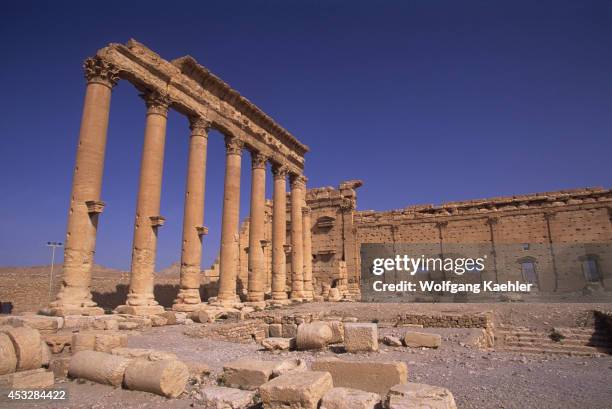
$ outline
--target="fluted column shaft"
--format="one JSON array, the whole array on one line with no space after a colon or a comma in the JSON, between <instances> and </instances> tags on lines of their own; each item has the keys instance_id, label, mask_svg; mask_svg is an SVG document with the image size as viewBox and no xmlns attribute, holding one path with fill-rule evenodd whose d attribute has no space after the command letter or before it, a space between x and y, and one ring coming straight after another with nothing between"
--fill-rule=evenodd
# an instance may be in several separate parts
<instances>
[{"instance_id":1,"label":"fluted column shaft","mask_svg":"<svg viewBox=\"0 0 612 409\"><path fill-rule=\"evenodd\" d=\"M314 292L312 274L312 247L311 224L311 210L309 207L305 206L302 213L303 231L303 239L304 251L303 262L304 292L304 297L309 300L312 300L314 296Z\"/></svg>"},{"instance_id":2,"label":"fluted column shaft","mask_svg":"<svg viewBox=\"0 0 612 409\"><path fill-rule=\"evenodd\" d=\"M129 306L157 306L153 292L158 227L163 225L164 220L160 215L160 204L167 117L169 101L165 96L155 92L150 92L143 95L147 106L146 123L141 163L139 187L135 222L129 291L126 303Z\"/></svg>"},{"instance_id":3,"label":"fluted column shaft","mask_svg":"<svg viewBox=\"0 0 612 409\"><path fill-rule=\"evenodd\" d=\"M104 206L100 200L112 87L116 84L118 77L116 68L97 57L86 59L84 65L85 75L88 80L84 102L73 180L65 243L62 286L55 301L51 303L52 312L58 315L73 313L102 314L103 310L95 307L91 294L91 269L93 265L96 242L98 216ZM82 308L89 308L86 312Z\"/></svg>"},{"instance_id":4,"label":"fluted column shaft","mask_svg":"<svg viewBox=\"0 0 612 409\"><path fill-rule=\"evenodd\" d=\"M302 209L304 202L305 178L300 175L291 175L291 254L292 282L291 299L296 299L300 300L304 298L303 265L303 234Z\"/></svg>"},{"instance_id":5,"label":"fluted column shaft","mask_svg":"<svg viewBox=\"0 0 612 409\"><path fill-rule=\"evenodd\" d=\"M286 243L286 184L287 168L276 164L272 168L274 178L273 193L272 237L272 296L273 300L287 300L287 294L285 290L286 284L286 257L284 247Z\"/></svg>"},{"instance_id":6,"label":"fluted column shaft","mask_svg":"<svg viewBox=\"0 0 612 409\"><path fill-rule=\"evenodd\" d=\"M221 239L220 258L220 272L218 298L219 303L230 304L237 301L236 288L237 270L239 227L240 176L241 170L241 157L243 142L237 138L228 136L225 140L226 146L226 163L225 172L223 206Z\"/></svg>"},{"instance_id":7,"label":"fluted column shaft","mask_svg":"<svg viewBox=\"0 0 612 409\"><path fill-rule=\"evenodd\" d=\"M190 311L197 309L201 301L199 290L200 282L202 247L202 239L206 231L204 224L204 206L207 147L208 137L207 133L210 123L202 117L190 118L190 126L191 132L189 145L188 164L184 209L181 256L180 277L180 289L173 310Z\"/></svg>"},{"instance_id":8,"label":"fluted column shaft","mask_svg":"<svg viewBox=\"0 0 612 409\"><path fill-rule=\"evenodd\" d=\"M250 213L249 235L248 274L248 300L255 302L264 301L265 276L264 263L264 256L262 242L264 239L265 207L265 186L266 164L266 157L257 152L252 152L252 175Z\"/></svg>"}]
</instances>

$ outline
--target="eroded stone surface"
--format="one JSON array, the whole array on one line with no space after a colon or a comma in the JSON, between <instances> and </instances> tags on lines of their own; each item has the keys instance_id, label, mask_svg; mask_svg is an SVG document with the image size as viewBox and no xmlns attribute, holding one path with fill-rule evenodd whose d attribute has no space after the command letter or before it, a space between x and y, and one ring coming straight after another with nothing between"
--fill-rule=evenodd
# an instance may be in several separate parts
<instances>
[{"instance_id":1,"label":"eroded stone surface","mask_svg":"<svg viewBox=\"0 0 612 409\"><path fill-rule=\"evenodd\" d=\"M347 352L363 352L378 351L378 329L376 323L344 323L344 344Z\"/></svg>"},{"instance_id":2,"label":"eroded stone surface","mask_svg":"<svg viewBox=\"0 0 612 409\"><path fill-rule=\"evenodd\" d=\"M260 395L265 408L274 409L284 409L288 408L297 409L316 409L322 397L333 387L333 383L331 375L327 372L315 371L305 371L301 372L292 372L278 377L262 385L259 389Z\"/></svg>"},{"instance_id":3,"label":"eroded stone surface","mask_svg":"<svg viewBox=\"0 0 612 409\"><path fill-rule=\"evenodd\" d=\"M320 409L375 409L380 408L381 397L377 394L349 388L339 387L334 387L325 394L322 399Z\"/></svg>"},{"instance_id":4,"label":"eroded stone surface","mask_svg":"<svg viewBox=\"0 0 612 409\"><path fill-rule=\"evenodd\" d=\"M416 383L405 383L407 384L397 385L390 389L385 404L388 409L420 409L424 408L433 409L457 409L452 393L447 389L440 387Z\"/></svg>"}]
</instances>

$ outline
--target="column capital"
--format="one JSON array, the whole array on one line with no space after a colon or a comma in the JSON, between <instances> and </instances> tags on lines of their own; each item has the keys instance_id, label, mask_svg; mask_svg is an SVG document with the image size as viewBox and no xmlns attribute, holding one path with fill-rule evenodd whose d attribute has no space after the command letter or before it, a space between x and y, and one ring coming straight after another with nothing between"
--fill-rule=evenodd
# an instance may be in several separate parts
<instances>
[{"instance_id":1,"label":"column capital","mask_svg":"<svg viewBox=\"0 0 612 409\"><path fill-rule=\"evenodd\" d=\"M146 91L140 95L144 100L147 107L147 114L156 114L161 115L165 117L167 116L168 108L171 102L168 96L157 91Z\"/></svg>"},{"instance_id":2,"label":"column capital","mask_svg":"<svg viewBox=\"0 0 612 409\"><path fill-rule=\"evenodd\" d=\"M225 138L226 154L228 155L233 154L240 155L242 154L242 150L244 146L244 142L238 138L233 136L226 136Z\"/></svg>"},{"instance_id":3,"label":"column capital","mask_svg":"<svg viewBox=\"0 0 612 409\"><path fill-rule=\"evenodd\" d=\"M303 190L306 186L307 179L305 176L293 173L291 173L290 176L291 187L292 189L299 188L303 188Z\"/></svg>"},{"instance_id":4,"label":"column capital","mask_svg":"<svg viewBox=\"0 0 612 409\"><path fill-rule=\"evenodd\" d=\"M285 179L288 173L288 167L284 164L276 163L272 163L272 172L275 180L276 179Z\"/></svg>"},{"instance_id":5,"label":"column capital","mask_svg":"<svg viewBox=\"0 0 612 409\"><path fill-rule=\"evenodd\" d=\"M119 79L119 70L111 63L105 61L97 56L86 58L83 64L84 75L88 83L98 83L106 86L110 88L114 87L117 83Z\"/></svg>"},{"instance_id":6,"label":"column capital","mask_svg":"<svg viewBox=\"0 0 612 409\"><path fill-rule=\"evenodd\" d=\"M189 125L192 135L201 135L207 137L207 133L211 126L212 125L211 121L203 117L197 116L189 116Z\"/></svg>"},{"instance_id":7,"label":"column capital","mask_svg":"<svg viewBox=\"0 0 612 409\"><path fill-rule=\"evenodd\" d=\"M258 151L252 150L254 151L251 151L252 164L252 168L255 169L265 169L266 167L266 163L268 159L265 155Z\"/></svg>"}]
</instances>

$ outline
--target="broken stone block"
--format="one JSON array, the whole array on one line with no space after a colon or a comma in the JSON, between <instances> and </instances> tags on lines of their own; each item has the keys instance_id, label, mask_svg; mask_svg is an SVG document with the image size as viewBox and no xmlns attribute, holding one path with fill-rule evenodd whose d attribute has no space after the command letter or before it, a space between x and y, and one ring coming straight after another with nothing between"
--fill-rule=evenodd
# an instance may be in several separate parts
<instances>
[{"instance_id":1,"label":"broken stone block","mask_svg":"<svg viewBox=\"0 0 612 409\"><path fill-rule=\"evenodd\" d=\"M41 389L50 387L54 385L54 373L42 368L37 369L27 370L8 374L0 376L0 388L13 389Z\"/></svg>"},{"instance_id":2,"label":"broken stone block","mask_svg":"<svg viewBox=\"0 0 612 409\"><path fill-rule=\"evenodd\" d=\"M319 321L308 324L305 323L298 326L296 340L296 346L298 350L303 350L320 349L325 348L332 338L333 334L331 329L327 322Z\"/></svg>"},{"instance_id":3,"label":"broken stone block","mask_svg":"<svg viewBox=\"0 0 612 409\"><path fill-rule=\"evenodd\" d=\"M66 378L68 375L68 369L71 357L53 357L50 362L49 366L49 370L53 372L55 378Z\"/></svg>"},{"instance_id":4,"label":"broken stone block","mask_svg":"<svg viewBox=\"0 0 612 409\"><path fill-rule=\"evenodd\" d=\"M209 375L211 371L208 365L198 362L186 361L188 362L184 362L188 369L189 373L189 379L198 382L196 383L201 383L203 379Z\"/></svg>"},{"instance_id":5,"label":"broken stone block","mask_svg":"<svg viewBox=\"0 0 612 409\"><path fill-rule=\"evenodd\" d=\"M205 408L210 409L244 409L251 408L254 404L255 392L231 388L216 386L206 386L201 389L202 403Z\"/></svg>"},{"instance_id":6,"label":"broken stone block","mask_svg":"<svg viewBox=\"0 0 612 409\"><path fill-rule=\"evenodd\" d=\"M272 377L277 377L293 371L306 371L307 369L306 363L301 359L291 359L282 361L273 369L272 373Z\"/></svg>"},{"instance_id":7,"label":"broken stone block","mask_svg":"<svg viewBox=\"0 0 612 409\"><path fill-rule=\"evenodd\" d=\"M418 347L437 348L441 346L441 336L437 334L424 333L409 331L404 334L403 340L404 344L408 347Z\"/></svg>"},{"instance_id":8,"label":"broken stone block","mask_svg":"<svg viewBox=\"0 0 612 409\"><path fill-rule=\"evenodd\" d=\"M103 384L115 386L121 386L126 368L131 360L120 356L108 354L103 352L84 350L78 352L72 356L69 366L68 372L71 377L84 379Z\"/></svg>"},{"instance_id":9,"label":"broken stone block","mask_svg":"<svg viewBox=\"0 0 612 409\"><path fill-rule=\"evenodd\" d=\"M292 345L292 339L295 345L295 338L290 339L288 338L270 337L272 338L266 338L261 341L261 345L268 351L279 351L290 350Z\"/></svg>"},{"instance_id":10,"label":"broken stone block","mask_svg":"<svg viewBox=\"0 0 612 409\"><path fill-rule=\"evenodd\" d=\"M106 319L97 319L92 322L91 328L95 329L96 330L117 330L118 328L118 321L113 319L108 319L104 318Z\"/></svg>"},{"instance_id":11,"label":"broken stone block","mask_svg":"<svg viewBox=\"0 0 612 409\"><path fill-rule=\"evenodd\" d=\"M15 349L13 344L10 338L7 334L0 333L0 375L4 375L10 373L15 372L17 365L17 358Z\"/></svg>"},{"instance_id":12,"label":"broken stone block","mask_svg":"<svg viewBox=\"0 0 612 409\"><path fill-rule=\"evenodd\" d=\"M166 325L175 325L178 323L177 320L177 316L175 312L173 311L165 311L164 313L158 314L160 316L166 319Z\"/></svg>"},{"instance_id":13,"label":"broken stone block","mask_svg":"<svg viewBox=\"0 0 612 409\"><path fill-rule=\"evenodd\" d=\"M118 315L118 317L122 317L124 320L119 323L119 330L144 330L152 327L152 323L151 319L147 317L128 315Z\"/></svg>"},{"instance_id":14,"label":"broken stone block","mask_svg":"<svg viewBox=\"0 0 612 409\"><path fill-rule=\"evenodd\" d=\"M249 390L254 390L271 379L274 369L279 365L279 361L265 361L250 359L240 359L224 365L223 370L223 384L228 387Z\"/></svg>"},{"instance_id":15,"label":"broken stone block","mask_svg":"<svg viewBox=\"0 0 612 409\"><path fill-rule=\"evenodd\" d=\"M153 393L170 398L174 398L180 395L185 389L189 376L189 372L187 366L183 363L177 360L148 361L143 359L135 359L130 362L125 370L124 385L129 389Z\"/></svg>"},{"instance_id":16,"label":"broken stone block","mask_svg":"<svg viewBox=\"0 0 612 409\"><path fill-rule=\"evenodd\" d=\"M334 387L325 394L322 399L320 409L374 409L380 406L381 397L377 394L349 388L338 387Z\"/></svg>"},{"instance_id":17,"label":"broken stone block","mask_svg":"<svg viewBox=\"0 0 612 409\"><path fill-rule=\"evenodd\" d=\"M133 322L125 321L119 323L119 329L122 330L138 330L140 326L138 325L140 324Z\"/></svg>"},{"instance_id":18,"label":"broken stone block","mask_svg":"<svg viewBox=\"0 0 612 409\"><path fill-rule=\"evenodd\" d=\"M333 302L335 302L340 301L342 297L339 289L337 288L330 288L328 296L328 301Z\"/></svg>"},{"instance_id":19,"label":"broken stone block","mask_svg":"<svg viewBox=\"0 0 612 409\"><path fill-rule=\"evenodd\" d=\"M260 386L259 390L261 398L266 409L284 409L288 408L297 409L317 409L322 397L333 387L333 383L331 375L327 372L311 371L301 371L297 372L291 372L273 379L270 381Z\"/></svg>"},{"instance_id":20,"label":"broken stone block","mask_svg":"<svg viewBox=\"0 0 612 409\"><path fill-rule=\"evenodd\" d=\"M269 325L269 337L277 338L282 337L282 324L276 324L274 323Z\"/></svg>"},{"instance_id":21,"label":"broken stone block","mask_svg":"<svg viewBox=\"0 0 612 409\"><path fill-rule=\"evenodd\" d=\"M373 323L344 323L344 344L347 352L361 352L378 351L378 331L377 324Z\"/></svg>"},{"instance_id":22,"label":"broken stone block","mask_svg":"<svg viewBox=\"0 0 612 409\"><path fill-rule=\"evenodd\" d=\"M336 358L325 358L317 360L312 363L312 369L318 371L325 371L330 373L333 379L334 386L352 388L374 393L384 396L391 387L398 384L402 384L407 382L407 368L405 363L401 362L356 361L347 361Z\"/></svg>"},{"instance_id":23,"label":"broken stone block","mask_svg":"<svg viewBox=\"0 0 612 409\"><path fill-rule=\"evenodd\" d=\"M73 334L70 332L62 332L54 334L44 334L43 339L51 349L52 354L57 354L62 352L66 346L70 346L72 342L72 338Z\"/></svg>"},{"instance_id":24,"label":"broken stone block","mask_svg":"<svg viewBox=\"0 0 612 409\"><path fill-rule=\"evenodd\" d=\"M167 325L168 320L164 317L159 315L152 315L150 317L152 324L153 328L154 327L164 326Z\"/></svg>"},{"instance_id":25,"label":"broken stone block","mask_svg":"<svg viewBox=\"0 0 612 409\"><path fill-rule=\"evenodd\" d=\"M388 335L383 338L383 343L386 345L394 347L399 347L403 345L401 340L397 337Z\"/></svg>"},{"instance_id":26,"label":"broken stone block","mask_svg":"<svg viewBox=\"0 0 612 409\"><path fill-rule=\"evenodd\" d=\"M282 337L287 338L295 338L297 335L297 331L298 327L296 324L292 323L283 323L282 326Z\"/></svg>"},{"instance_id":27,"label":"broken stone block","mask_svg":"<svg viewBox=\"0 0 612 409\"><path fill-rule=\"evenodd\" d=\"M10 316L5 320L4 324L14 326L26 326L39 331L48 332L54 332L62 328L64 324L64 319L61 317L48 316L32 314L26 314L28 315Z\"/></svg>"},{"instance_id":28,"label":"broken stone block","mask_svg":"<svg viewBox=\"0 0 612 409\"><path fill-rule=\"evenodd\" d=\"M10 339L13 345L17 359L17 365L16 370L20 371L40 368L42 364L41 336L38 330L23 326L24 327L9 328L2 330Z\"/></svg>"},{"instance_id":29,"label":"broken stone block","mask_svg":"<svg viewBox=\"0 0 612 409\"><path fill-rule=\"evenodd\" d=\"M440 409L457 409L452 393L447 389L440 387L416 383L405 383L407 384L397 385L390 389L385 402L385 407L389 409L419 409L423 408Z\"/></svg>"},{"instance_id":30,"label":"broken stone block","mask_svg":"<svg viewBox=\"0 0 612 409\"><path fill-rule=\"evenodd\" d=\"M331 344L340 343L344 341L344 324L339 320L328 320L330 321L326 321L327 325L329 326L332 331L332 337L330 341L328 342Z\"/></svg>"},{"instance_id":31,"label":"broken stone block","mask_svg":"<svg viewBox=\"0 0 612 409\"><path fill-rule=\"evenodd\" d=\"M45 342L41 340L41 365L44 367L48 367L50 362L51 354L50 348L48 346Z\"/></svg>"},{"instance_id":32,"label":"broken stone block","mask_svg":"<svg viewBox=\"0 0 612 409\"><path fill-rule=\"evenodd\" d=\"M71 349L72 354L76 354L77 352L89 350L94 350L96 339L94 332L80 332L72 334Z\"/></svg>"},{"instance_id":33,"label":"broken stone block","mask_svg":"<svg viewBox=\"0 0 612 409\"><path fill-rule=\"evenodd\" d=\"M145 359L151 361L157 361L167 359L174 360L178 359L176 355L172 353L150 349L121 347L115 347L110 352L111 354L121 356L132 359L136 358L140 358Z\"/></svg>"}]
</instances>

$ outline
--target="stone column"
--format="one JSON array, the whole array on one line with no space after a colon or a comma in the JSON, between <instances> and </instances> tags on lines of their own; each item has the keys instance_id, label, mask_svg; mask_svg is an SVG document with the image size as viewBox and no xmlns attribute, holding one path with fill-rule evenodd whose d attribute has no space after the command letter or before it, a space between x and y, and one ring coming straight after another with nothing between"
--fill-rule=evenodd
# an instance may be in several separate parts
<instances>
[{"instance_id":1,"label":"stone column","mask_svg":"<svg viewBox=\"0 0 612 409\"><path fill-rule=\"evenodd\" d=\"M302 207L303 237L304 252L303 261L304 292L304 298L311 301L314 297L314 293L312 273L312 247L311 224L311 209L307 206Z\"/></svg>"},{"instance_id":2,"label":"stone column","mask_svg":"<svg viewBox=\"0 0 612 409\"><path fill-rule=\"evenodd\" d=\"M147 107L145 133L141 164L134 233L129 292L127 298L126 305L117 308L117 312L141 315L145 315L163 312L163 308L154 300L154 276L158 228L163 225L165 220L160 214L160 204L167 117L169 98L157 92L148 92L142 95Z\"/></svg>"},{"instance_id":3,"label":"stone column","mask_svg":"<svg viewBox=\"0 0 612 409\"><path fill-rule=\"evenodd\" d=\"M292 283L291 300L304 300L303 266L303 255L302 208L304 204L305 176L291 174L291 181L291 262L292 274L291 278Z\"/></svg>"},{"instance_id":4,"label":"stone column","mask_svg":"<svg viewBox=\"0 0 612 409\"><path fill-rule=\"evenodd\" d=\"M272 229L272 300L279 301L287 300L287 294L285 290L286 284L286 257L285 253L286 235L286 183L287 169L285 166L274 164L272 170L274 179Z\"/></svg>"},{"instance_id":5,"label":"stone column","mask_svg":"<svg viewBox=\"0 0 612 409\"><path fill-rule=\"evenodd\" d=\"M199 289L200 283L202 244L202 238L208 230L203 226L204 214L205 182L208 132L210 122L200 117L190 118L191 134L190 138L188 160L188 168L184 208L180 274L180 289L172 310L179 311L194 311L200 307L201 301Z\"/></svg>"},{"instance_id":6,"label":"stone column","mask_svg":"<svg viewBox=\"0 0 612 409\"><path fill-rule=\"evenodd\" d=\"M258 152L252 152L252 174L249 233L248 274L248 291L247 300L253 302L259 302L264 301L265 274L264 263L264 256L262 242L264 240L265 204L265 186L266 164L267 158Z\"/></svg>"},{"instance_id":7,"label":"stone column","mask_svg":"<svg viewBox=\"0 0 612 409\"><path fill-rule=\"evenodd\" d=\"M223 206L221 239L220 258L220 273L217 303L224 305L231 305L240 301L236 293L237 265L238 254L239 224L240 183L241 167L241 158L243 143L241 140L235 137L226 136L225 140L226 148L226 165L225 172Z\"/></svg>"},{"instance_id":8,"label":"stone column","mask_svg":"<svg viewBox=\"0 0 612 409\"><path fill-rule=\"evenodd\" d=\"M111 95L111 91L118 79L118 70L112 65L96 57L85 59L84 67L87 84L73 178L65 244L62 285L55 301L50 304L50 312L55 315L70 315L75 314L96 315L105 313L92 301L91 288L91 270L94 260L98 218L105 204L100 200Z\"/></svg>"}]
</instances>

